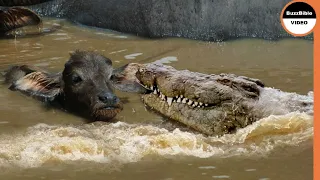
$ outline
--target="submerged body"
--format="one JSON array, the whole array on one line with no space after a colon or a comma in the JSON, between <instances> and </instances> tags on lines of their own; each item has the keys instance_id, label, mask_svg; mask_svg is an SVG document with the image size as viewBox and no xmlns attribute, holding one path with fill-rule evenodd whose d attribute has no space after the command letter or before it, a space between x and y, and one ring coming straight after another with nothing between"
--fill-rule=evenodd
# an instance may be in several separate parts
<instances>
[{"instance_id":1,"label":"submerged body","mask_svg":"<svg viewBox=\"0 0 320 180\"><path fill-rule=\"evenodd\" d=\"M113 92L113 88L110 80L113 70L111 60L97 53L84 51L76 51L71 54L70 59L66 62L64 70L60 73L54 74L46 72L40 69L25 65L12 67L5 75L6 83L10 84L10 89L20 91L30 96L52 104L58 104L67 110L85 117L89 119L90 121L99 120L105 121L114 118L122 109L122 104L117 96Z\"/></svg>"}]
</instances>

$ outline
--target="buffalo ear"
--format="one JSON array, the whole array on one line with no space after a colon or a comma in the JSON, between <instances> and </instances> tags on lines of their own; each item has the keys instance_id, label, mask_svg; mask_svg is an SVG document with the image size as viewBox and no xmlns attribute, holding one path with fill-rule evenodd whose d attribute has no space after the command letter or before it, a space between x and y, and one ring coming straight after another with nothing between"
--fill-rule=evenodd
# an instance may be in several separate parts
<instances>
[{"instance_id":1,"label":"buffalo ear","mask_svg":"<svg viewBox=\"0 0 320 180\"><path fill-rule=\"evenodd\" d=\"M14 65L16 66L12 66L8 69L3 72L3 73L5 79L5 83L10 84L11 84L23 77L33 72L40 71L44 72L44 71L39 69L38 67L26 65Z\"/></svg>"},{"instance_id":2,"label":"buffalo ear","mask_svg":"<svg viewBox=\"0 0 320 180\"><path fill-rule=\"evenodd\" d=\"M10 82L11 84L9 88L11 90L16 91L16 90L43 101L53 101L58 95L62 93L61 84L61 76L60 72L59 74L52 75L48 73L40 71L32 71L32 69L25 67L25 70L27 70L27 72L25 71L21 71L21 66L15 66L17 67L11 69L6 75L6 77L8 73L10 74L14 74L16 73L20 76L15 76L15 79Z\"/></svg>"},{"instance_id":3,"label":"buffalo ear","mask_svg":"<svg viewBox=\"0 0 320 180\"><path fill-rule=\"evenodd\" d=\"M10 31L19 28L31 25L41 25L42 21L40 17L35 13L29 9L21 7L13 7L15 8L10 8L2 10L0 10L0 34L2 35L6 35L10 34Z\"/></svg>"},{"instance_id":4,"label":"buffalo ear","mask_svg":"<svg viewBox=\"0 0 320 180\"><path fill-rule=\"evenodd\" d=\"M140 93L142 94L147 92L147 89L139 83L139 81L136 77L135 75L138 69L138 64L130 63L123 66L113 70L113 72L110 79L112 83L113 86L117 89L124 92Z\"/></svg>"}]
</instances>

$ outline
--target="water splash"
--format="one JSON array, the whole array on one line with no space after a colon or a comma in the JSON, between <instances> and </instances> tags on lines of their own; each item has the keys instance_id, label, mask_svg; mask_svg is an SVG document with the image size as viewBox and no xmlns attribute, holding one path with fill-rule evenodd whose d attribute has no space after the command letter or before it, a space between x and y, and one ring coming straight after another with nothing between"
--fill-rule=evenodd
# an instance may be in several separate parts
<instances>
[{"instance_id":1,"label":"water splash","mask_svg":"<svg viewBox=\"0 0 320 180\"><path fill-rule=\"evenodd\" d=\"M44 124L40 124L31 127L24 133L12 135L0 135L0 167L8 167L17 166L25 168L38 167L46 163L57 162L87 161L96 163L111 164L117 163L123 164L140 161L145 157L156 155L165 158L175 155L190 156L204 158L215 157L244 156L264 156L271 152L278 147L295 146L301 143L312 140L313 136L313 117L305 113L294 112L284 115L273 115L263 119L241 130L234 134L230 134L219 137L207 137L200 134L196 134L188 132L184 132L179 129L171 131L158 127L149 125L132 125L121 122L109 124L87 124L79 126L51 126Z\"/></svg>"}]
</instances>

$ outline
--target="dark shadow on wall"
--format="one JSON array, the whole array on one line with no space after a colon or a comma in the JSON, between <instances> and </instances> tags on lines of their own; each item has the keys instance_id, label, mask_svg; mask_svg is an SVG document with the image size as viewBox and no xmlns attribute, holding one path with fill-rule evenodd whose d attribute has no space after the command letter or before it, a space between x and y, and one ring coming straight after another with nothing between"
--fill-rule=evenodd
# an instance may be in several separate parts
<instances>
[{"instance_id":1,"label":"dark shadow on wall","mask_svg":"<svg viewBox=\"0 0 320 180\"><path fill-rule=\"evenodd\" d=\"M240 38L259 38L273 40L293 37L284 30L280 22L280 14L283 8L290 0L210 0L134 0L93 0L89 1L85 0L54 0L39 5L31 6L35 11L41 15L62 18L66 18L71 21L90 26L110 29L122 32L150 38L179 37L209 41L222 41ZM313 40L313 34L303 38Z\"/></svg>"}]
</instances>

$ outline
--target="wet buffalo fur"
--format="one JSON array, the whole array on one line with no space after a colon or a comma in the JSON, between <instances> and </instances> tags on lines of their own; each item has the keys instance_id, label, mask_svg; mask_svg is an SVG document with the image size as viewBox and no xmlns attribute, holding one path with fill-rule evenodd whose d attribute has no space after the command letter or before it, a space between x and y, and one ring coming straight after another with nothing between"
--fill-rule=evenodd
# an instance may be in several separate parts
<instances>
[{"instance_id":1,"label":"wet buffalo fur","mask_svg":"<svg viewBox=\"0 0 320 180\"><path fill-rule=\"evenodd\" d=\"M105 121L110 120L116 116L121 111L123 107L122 103L118 97L113 92L114 87L123 91L133 91L131 85L120 87L115 85L118 80L112 80L113 74L121 70L121 68L113 70L111 60L101 55L94 52L78 50L71 54L70 58L66 63L64 69L61 73L52 74L37 68L25 65L11 67L5 74L5 82L9 84L11 90L17 90L47 103L52 104L58 104L66 110L80 115L94 121ZM140 88L145 89L138 85L137 84L135 91Z\"/></svg>"}]
</instances>

